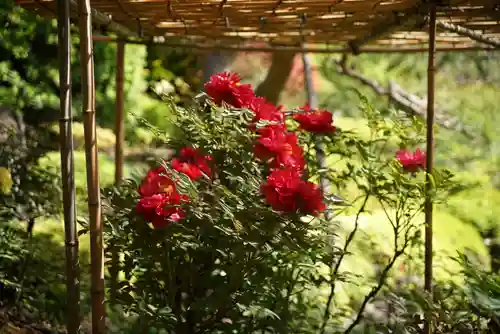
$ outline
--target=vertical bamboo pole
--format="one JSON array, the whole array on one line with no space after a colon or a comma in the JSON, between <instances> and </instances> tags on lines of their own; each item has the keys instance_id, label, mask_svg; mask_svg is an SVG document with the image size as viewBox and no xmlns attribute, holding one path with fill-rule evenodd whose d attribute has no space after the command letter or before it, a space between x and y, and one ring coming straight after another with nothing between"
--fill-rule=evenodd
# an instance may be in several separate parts
<instances>
[{"instance_id":1,"label":"vertical bamboo pole","mask_svg":"<svg viewBox=\"0 0 500 334\"><path fill-rule=\"evenodd\" d=\"M69 0L59 0L57 4L58 6L58 35L59 57L60 66L59 70L60 90L60 113L61 117L59 122L60 134L61 172L62 177L64 222L65 232L66 266L67 304L68 304L67 325L67 330L68 334L77 334L80 326L79 256L78 238L77 234L76 219L75 187L74 172L73 139L72 130L71 87L70 18Z\"/></svg>"},{"instance_id":2,"label":"vertical bamboo pole","mask_svg":"<svg viewBox=\"0 0 500 334\"><path fill-rule=\"evenodd\" d=\"M433 205L430 192L432 191L430 179L433 167L434 159L434 117L435 85L435 59L436 45L435 41L436 33L436 6L435 2L431 1L429 9L429 29L428 56L427 91L427 115L426 162L426 171L427 175L426 182L426 195L424 207L425 215L425 271L424 288L433 300L433 289L432 285L433 277ZM432 334L432 321L431 314L427 312L424 324L424 334Z\"/></svg>"},{"instance_id":3,"label":"vertical bamboo pole","mask_svg":"<svg viewBox=\"0 0 500 334\"><path fill-rule=\"evenodd\" d=\"M90 0L79 0L80 46L80 57L82 74L83 106L86 162L89 216L90 232L91 270L91 293L92 315L92 334L101 334L105 332L104 282L104 266L103 245L101 217L101 205L99 181L97 141L96 131L94 65L93 55L91 14Z\"/></svg>"},{"instance_id":4,"label":"vertical bamboo pole","mask_svg":"<svg viewBox=\"0 0 500 334\"><path fill-rule=\"evenodd\" d=\"M121 181L123 177L123 168L124 160L123 156L124 134L124 65L125 43L122 41L118 41L117 45L116 68L116 99L115 122L115 134L116 138L115 149L115 185L118 185ZM116 295L119 271L118 269L119 253L112 244L110 244L111 252L111 262L109 268L110 277L109 282L110 299L112 303L116 301Z\"/></svg>"},{"instance_id":5,"label":"vertical bamboo pole","mask_svg":"<svg viewBox=\"0 0 500 334\"><path fill-rule=\"evenodd\" d=\"M312 67L310 59L308 53L302 53L302 58L304 70L304 76L305 78L304 83L307 95L307 99L311 109L317 109L319 104L317 96L314 90L312 76ZM316 155L318 163L321 169L326 169L326 162L324 154L324 146L322 142L317 138L315 142ZM320 187L324 195L329 195L330 188L330 184L329 179L323 176L320 176ZM325 213L325 218L329 221L332 217L330 210L327 209Z\"/></svg>"},{"instance_id":6,"label":"vertical bamboo pole","mask_svg":"<svg viewBox=\"0 0 500 334\"><path fill-rule=\"evenodd\" d=\"M125 43L122 41L117 42L116 74L116 114L115 133L116 137L115 152L115 184L117 184L123 179L123 159L124 131L124 63Z\"/></svg>"}]
</instances>

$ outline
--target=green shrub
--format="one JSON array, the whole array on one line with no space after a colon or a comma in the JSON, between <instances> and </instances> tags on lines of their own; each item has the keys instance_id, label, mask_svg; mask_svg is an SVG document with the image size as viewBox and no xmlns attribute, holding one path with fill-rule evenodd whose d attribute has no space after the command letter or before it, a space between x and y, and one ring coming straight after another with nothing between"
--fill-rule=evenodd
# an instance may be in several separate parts
<instances>
[{"instance_id":1,"label":"green shrub","mask_svg":"<svg viewBox=\"0 0 500 334\"><path fill-rule=\"evenodd\" d=\"M112 301L126 316L137 320L133 331L161 329L178 333L247 333L262 332L328 333L338 331L349 333L359 325L367 305L388 284L393 267L409 250L421 247L420 230L423 222L417 217L422 210L425 179L423 173L405 173L388 148L393 144L411 148L423 142L421 124L415 120L400 120L389 123L375 110L365 103L361 109L368 121L369 136L359 137L351 131L341 129L332 135L316 135L301 131L290 121L289 129L297 131L307 164L304 180L290 179L291 184L328 178L342 195L349 185L356 185L358 196L349 199L350 207L335 206L332 196L325 196L323 201L338 213L354 215L354 225L344 241L338 238L339 226L321 216L314 219L305 210L313 203L320 209L312 194L297 203L299 210L284 210L284 197L277 202L270 197L262 198L261 185L271 183L269 166L255 157L254 143L259 138L250 128L255 115L251 110L215 105L211 102L195 101L194 106L186 109L171 105L179 138L173 139L153 127L151 131L178 152L172 160L163 162L162 168L151 171L142 183L138 195L136 182L131 181L107 192L105 210L107 255L110 259L117 251L121 255L109 263L111 272L121 272L123 277L114 288ZM362 215L367 209L368 201L377 202L385 217L377 224L387 224L391 232L383 256L372 260L380 269L361 278L349 273L342 264L352 247L352 240L359 233ZM439 202L450 184L450 172L434 170L432 174L434 200ZM321 167L316 161L318 152L341 158L343 168L338 169ZM358 291L347 290L346 302L337 308L339 288L357 283ZM324 147L319 152L314 143L321 140ZM271 126L265 121L256 124L257 128ZM196 153L188 153L184 147L194 147ZM247 89L236 84L229 89ZM156 189L156 193L147 195L147 189ZM212 91L215 104L219 101ZM153 204L153 200L161 200L160 204Z\"/></svg>"}]
</instances>

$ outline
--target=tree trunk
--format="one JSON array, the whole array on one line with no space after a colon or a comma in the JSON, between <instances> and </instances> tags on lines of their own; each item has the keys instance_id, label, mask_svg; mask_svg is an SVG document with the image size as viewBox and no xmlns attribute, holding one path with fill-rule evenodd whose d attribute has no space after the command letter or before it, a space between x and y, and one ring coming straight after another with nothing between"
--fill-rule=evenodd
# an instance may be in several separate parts
<instances>
[{"instance_id":1,"label":"tree trunk","mask_svg":"<svg viewBox=\"0 0 500 334\"><path fill-rule=\"evenodd\" d=\"M211 75L224 71L233 59L236 52L230 51L214 51L207 54L204 60L203 69L203 82L207 82Z\"/></svg>"},{"instance_id":2,"label":"tree trunk","mask_svg":"<svg viewBox=\"0 0 500 334\"><path fill-rule=\"evenodd\" d=\"M278 103L280 94L284 87L287 81L292 68L295 55L294 53L277 52L272 55L272 63L266 77L263 82L260 83L256 90L256 95L266 98L271 103L276 104Z\"/></svg>"},{"instance_id":3,"label":"tree trunk","mask_svg":"<svg viewBox=\"0 0 500 334\"><path fill-rule=\"evenodd\" d=\"M292 68L295 55L294 53L275 52L272 56L272 62L265 79L259 85L256 90L256 95L266 98L271 103L277 104L279 99L280 94L286 84ZM203 67L203 82L207 82L211 75L226 70L229 64L234 58L235 52L221 51L215 51L207 54Z\"/></svg>"}]
</instances>

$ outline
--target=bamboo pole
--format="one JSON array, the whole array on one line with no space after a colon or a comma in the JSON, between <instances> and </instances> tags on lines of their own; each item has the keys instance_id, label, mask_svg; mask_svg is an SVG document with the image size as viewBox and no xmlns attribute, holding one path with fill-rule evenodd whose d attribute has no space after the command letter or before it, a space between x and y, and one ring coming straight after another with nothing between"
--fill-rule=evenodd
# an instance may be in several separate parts
<instances>
[{"instance_id":1,"label":"bamboo pole","mask_svg":"<svg viewBox=\"0 0 500 334\"><path fill-rule=\"evenodd\" d=\"M91 12L90 0L79 0L80 46L80 56L82 75L83 101L84 128L88 199L90 234L91 268L91 293L92 315L92 334L101 334L105 332L104 284L104 267L103 244L101 217L101 205L99 180L97 140L96 131L94 65L93 54Z\"/></svg>"},{"instance_id":2,"label":"bamboo pole","mask_svg":"<svg viewBox=\"0 0 500 334\"><path fill-rule=\"evenodd\" d=\"M73 148L71 94L71 72L70 13L68 0L58 0L58 35L59 57L60 67L59 71L60 87L60 111L61 117L59 122L60 134L61 172L62 177L64 221L65 233L66 269L67 301L68 306L67 321L67 330L68 334L77 334L80 326L80 301L79 278L79 252L76 219L76 209Z\"/></svg>"},{"instance_id":3,"label":"bamboo pole","mask_svg":"<svg viewBox=\"0 0 500 334\"><path fill-rule=\"evenodd\" d=\"M118 42L117 47L116 70L116 114L115 133L116 137L115 150L115 184L117 184L123 179L123 162L124 158L123 156L124 134L124 62L125 42Z\"/></svg>"},{"instance_id":4,"label":"bamboo pole","mask_svg":"<svg viewBox=\"0 0 500 334\"><path fill-rule=\"evenodd\" d=\"M435 2L431 2L429 9L429 39L427 85L428 94L427 103L427 117L426 162L426 194L424 207L425 215L425 269L424 286L425 290L429 295L432 301L434 299L432 282L433 277L433 205L431 195L432 188L431 183L431 174L433 169L434 157L434 113L435 91L435 77L436 25L436 6ZM427 312L424 324L424 334L430 334L433 332L432 325L432 316L430 312Z\"/></svg>"},{"instance_id":5,"label":"bamboo pole","mask_svg":"<svg viewBox=\"0 0 500 334\"><path fill-rule=\"evenodd\" d=\"M116 103L115 134L116 138L115 149L115 184L117 187L123 178L123 170L124 158L123 154L124 138L124 65L125 43L121 42L117 42L116 75ZM119 271L118 269L119 253L110 243L111 253L111 260L109 268L109 275L110 273L109 283L110 299L113 304L116 300L116 296Z\"/></svg>"}]
</instances>

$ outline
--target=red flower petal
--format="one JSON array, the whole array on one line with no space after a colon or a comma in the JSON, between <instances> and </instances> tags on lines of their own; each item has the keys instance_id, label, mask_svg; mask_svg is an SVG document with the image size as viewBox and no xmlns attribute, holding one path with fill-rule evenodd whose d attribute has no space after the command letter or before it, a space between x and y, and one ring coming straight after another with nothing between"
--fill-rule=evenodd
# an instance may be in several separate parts
<instances>
[{"instance_id":1,"label":"red flower petal","mask_svg":"<svg viewBox=\"0 0 500 334\"><path fill-rule=\"evenodd\" d=\"M403 169L407 172L413 173L419 171L417 170L426 168L426 153L418 148L414 153L409 151L405 149L396 152L396 157L403 167Z\"/></svg>"},{"instance_id":2,"label":"red flower petal","mask_svg":"<svg viewBox=\"0 0 500 334\"><path fill-rule=\"evenodd\" d=\"M203 173L209 176L211 175L211 171L208 162L212 159L210 156L206 156L202 154L198 151L191 147L183 147L180 151L178 156L172 159L171 164L172 168L188 176L190 179L195 180L201 177Z\"/></svg>"},{"instance_id":3,"label":"red flower petal","mask_svg":"<svg viewBox=\"0 0 500 334\"><path fill-rule=\"evenodd\" d=\"M333 125L333 115L329 111L323 110L313 110L308 106L310 105L306 105L300 109L304 112L295 115L294 118L300 125L300 129L311 132L316 133L331 133L335 131L335 127Z\"/></svg>"},{"instance_id":4,"label":"red flower petal","mask_svg":"<svg viewBox=\"0 0 500 334\"><path fill-rule=\"evenodd\" d=\"M212 75L209 80L204 86L207 94L211 97L215 104L220 105L224 102L236 108L240 108L254 99L255 95L250 85L244 84L240 84L240 79L238 75L234 73L225 72Z\"/></svg>"}]
</instances>

